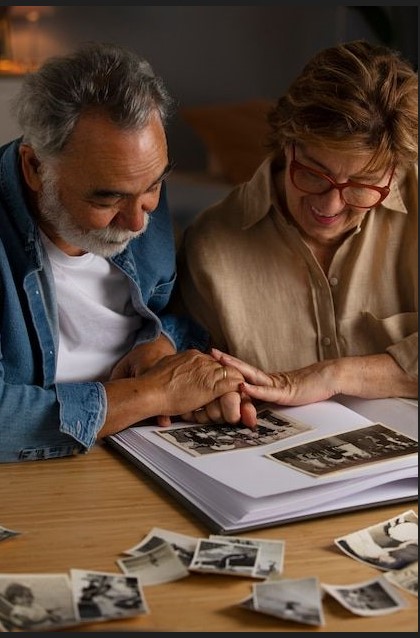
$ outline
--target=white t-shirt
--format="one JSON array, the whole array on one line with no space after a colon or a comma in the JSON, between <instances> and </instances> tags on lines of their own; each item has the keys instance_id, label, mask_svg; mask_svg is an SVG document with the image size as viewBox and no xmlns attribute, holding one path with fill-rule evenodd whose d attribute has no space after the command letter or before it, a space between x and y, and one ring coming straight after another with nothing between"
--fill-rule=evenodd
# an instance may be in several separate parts
<instances>
[{"instance_id":1,"label":"white t-shirt","mask_svg":"<svg viewBox=\"0 0 420 638\"><path fill-rule=\"evenodd\" d=\"M55 281L59 322L59 342L56 381L99 381L107 379L113 366L133 345L136 334L142 323L142 319L135 311L131 302L128 279L119 269L102 257L89 253L79 256L69 256L58 248L45 234L40 233L50 260Z\"/></svg>"}]
</instances>

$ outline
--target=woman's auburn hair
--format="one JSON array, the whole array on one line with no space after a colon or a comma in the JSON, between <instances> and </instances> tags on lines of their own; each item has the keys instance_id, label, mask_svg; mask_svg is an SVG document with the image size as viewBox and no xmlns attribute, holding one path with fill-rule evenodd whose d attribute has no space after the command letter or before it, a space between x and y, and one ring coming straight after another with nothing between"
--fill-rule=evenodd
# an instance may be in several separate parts
<instances>
[{"instance_id":1,"label":"woman's auburn hair","mask_svg":"<svg viewBox=\"0 0 420 638\"><path fill-rule=\"evenodd\" d=\"M285 95L281 96L268 115L269 130L268 147L278 159L282 156L287 145L293 142L326 147L340 151L354 154L372 152L372 159L366 168L373 171L388 166L407 166L418 161L418 75L409 62L403 59L401 53L381 45L374 45L361 39L325 49L319 52L307 63L298 77L293 81Z\"/></svg>"}]
</instances>

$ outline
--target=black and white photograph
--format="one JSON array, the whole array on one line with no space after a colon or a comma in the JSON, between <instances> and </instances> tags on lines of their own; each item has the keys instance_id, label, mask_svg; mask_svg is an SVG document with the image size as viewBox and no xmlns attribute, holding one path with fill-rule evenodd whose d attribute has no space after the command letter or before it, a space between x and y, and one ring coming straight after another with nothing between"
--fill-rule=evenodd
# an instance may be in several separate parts
<instances>
[{"instance_id":1,"label":"black and white photograph","mask_svg":"<svg viewBox=\"0 0 420 638\"><path fill-rule=\"evenodd\" d=\"M325 624L322 603L321 589L317 578L310 577L301 579L282 579L277 581L254 584L252 598L244 601L241 606L289 621L318 626Z\"/></svg>"},{"instance_id":2,"label":"black and white photograph","mask_svg":"<svg viewBox=\"0 0 420 638\"><path fill-rule=\"evenodd\" d=\"M12 538L21 534L21 532L9 529L0 525L0 542Z\"/></svg>"},{"instance_id":3,"label":"black and white photograph","mask_svg":"<svg viewBox=\"0 0 420 638\"><path fill-rule=\"evenodd\" d=\"M73 569L70 571L74 600L80 616L83 621L94 620L103 620L130 617L149 612L142 590L141 582L138 577L104 572Z\"/></svg>"},{"instance_id":4,"label":"black and white photograph","mask_svg":"<svg viewBox=\"0 0 420 638\"><path fill-rule=\"evenodd\" d=\"M285 548L285 542L281 540L270 540L241 537L233 537L213 534L209 536L209 540L223 541L248 546L253 546L260 549L258 559L253 576L257 578L271 579L280 577L283 571Z\"/></svg>"},{"instance_id":5,"label":"black and white photograph","mask_svg":"<svg viewBox=\"0 0 420 638\"><path fill-rule=\"evenodd\" d=\"M155 547L162 544L156 540L167 542L170 545L184 565L188 568L193 557L198 538L157 527L153 527L149 533L139 543L123 552L128 555L135 555L146 552Z\"/></svg>"},{"instance_id":6,"label":"black and white photograph","mask_svg":"<svg viewBox=\"0 0 420 638\"><path fill-rule=\"evenodd\" d=\"M339 602L345 608L355 614L363 616L377 616L396 612L406 607L407 603L385 578L382 576L379 578L362 583L355 584L347 586L336 586L323 584L323 589Z\"/></svg>"},{"instance_id":7,"label":"black and white photograph","mask_svg":"<svg viewBox=\"0 0 420 638\"><path fill-rule=\"evenodd\" d=\"M365 465L379 462L406 455L417 454L418 450L418 442L380 423L376 423L362 428L315 440L296 446L268 453L267 457L314 476L322 476L345 470L350 470Z\"/></svg>"},{"instance_id":8,"label":"black and white photograph","mask_svg":"<svg viewBox=\"0 0 420 638\"><path fill-rule=\"evenodd\" d=\"M155 536L154 539L148 541L149 550L145 551L137 551L135 555L125 557L117 560L117 564L124 573L139 576L143 585L154 585L174 581L189 576L189 572L175 550L172 548L171 544Z\"/></svg>"},{"instance_id":9,"label":"black and white photograph","mask_svg":"<svg viewBox=\"0 0 420 638\"><path fill-rule=\"evenodd\" d=\"M351 557L385 571L397 569L401 569L418 560L418 518L414 510L408 510L400 515L367 528L356 531L334 540L335 544L345 553Z\"/></svg>"},{"instance_id":10,"label":"black and white photograph","mask_svg":"<svg viewBox=\"0 0 420 638\"><path fill-rule=\"evenodd\" d=\"M48 631L67 626L72 626L79 623L80 619L77 610L74 605L70 580L67 574L0 574L0 622L5 631Z\"/></svg>"},{"instance_id":11,"label":"black and white photograph","mask_svg":"<svg viewBox=\"0 0 420 638\"><path fill-rule=\"evenodd\" d=\"M221 574L254 577L258 563L260 550L259 547L247 545L226 541L213 541L205 539L199 539L193 559L190 566L190 571L218 573Z\"/></svg>"},{"instance_id":12,"label":"black and white photograph","mask_svg":"<svg viewBox=\"0 0 420 638\"><path fill-rule=\"evenodd\" d=\"M242 449L253 448L259 446L268 445L312 429L310 426L288 417L275 410L264 408L258 415L257 425L254 429L226 423L218 424L208 424L178 427L162 430L156 430L157 434L192 455L199 456Z\"/></svg>"},{"instance_id":13,"label":"black and white photograph","mask_svg":"<svg viewBox=\"0 0 420 638\"><path fill-rule=\"evenodd\" d=\"M396 570L391 570L384 573L384 577L393 585L417 597L418 597L418 561L416 561L403 568Z\"/></svg>"}]
</instances>

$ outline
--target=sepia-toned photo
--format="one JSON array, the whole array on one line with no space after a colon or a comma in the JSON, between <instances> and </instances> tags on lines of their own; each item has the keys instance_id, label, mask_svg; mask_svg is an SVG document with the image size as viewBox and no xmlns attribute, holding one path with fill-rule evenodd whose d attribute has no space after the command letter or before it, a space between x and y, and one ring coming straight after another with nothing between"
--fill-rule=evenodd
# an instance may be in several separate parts
<instances>
[{"instance_id":1,"label":"sepia-toned photo","mask_svg":"<svg viewBox=\"0 0 420 638\"><path fill-rule=\"evenodd\" d=\"M321 598L321 589L317 578L310 577L301 579L282 579L278 581L260 583L253 585L253 596L243 601L241 606L246 608L290 621L318 626L325 624Z\"/></svg>"},{"instance_id":2,"label":"sepia-toned photo","mask_svg":"<svg viewBox=\"0 0 420 638\"><path fill-rule=\"evenodd\" d=\"M54 630L61 627L74 625L80 622L77 610L74 605L70 580L67 574L0 574L0 622L6 631L35 631Z\"/></svg>"},{"instance_id":3,"label":"sepia-toned photo","mask_svg":"<svg viewBox=\"0 0 420 638\"><path fill-rule=\"evenodd\" d=\"M80 617L83 621L130 617L148 612L139 578L135 576L128 576L102 572L71 569L73 595Z\"/></svg>"},{"instance_id":4,"label":"sepia-toned photo","mask_svg":"<svg viewBox=\"0 0 420 638\"><path fill-rule=\"evenodd\" d=\"M172 548L171 544L158 537L148 538L147 546L142 549L138 547L135 555L128 556L117 560L117 564L124 573L139 576L143 585L154 585L177 580L189 576L189 572L175 550Z\"/></svg>"},{"instance_id":5,"label":"sepia-toned photo","mask_svg":"<svg viewBox=\"0 0 420 638\"><path fill-rule=\"evenodd\" d=\"M190 568L193 571L206 572L253 577L258 564L259 550L258 546L239 544L233 542L219 541L212 541L205 539L199 539Z\"/></svg>"},{"instance_id":6,"label":"sepia-toned photo","mask_svg":"<svg viewBox=\"0 0 420 638\"><path fill-rule=\"evenodd\" d=\"M22 533L17 531L16 531L0 526L0 542L19 535Z\"/></svg>"},{"instance_id":7,"label":"sepia-toned photo","mask_svg":"<svg viewBox=\"0 0 420 638\"><path fill-rule=\"evenodd\" d=\"M384 576L390 583L417 597L418 597L418 561L417 561L407 565L407 566L400 569L386 571Z\"/></svg>"},{"instance_id":8,"label":"sepia-toned photo","mask_svg":"<svg viewBox=\"0 0 420 638\"><path fill-rule=\"evenodd\" d=\"M271 444L312 429L310 426L285 416L280 412L263 407L258 413L257 425L254 429L226 423L185 426L162 430L156 430L157 434L192 455L199 456Z\"/></svg>"},{"instance_id":9,"label":"sepia-toned photo","mask_svg":"<svg viewBox=\"0 0 420 638\"><path fill-rule=\"evenodd\" d=\"M418 560L418 518L414 510L408 510L400 515L380 523L335 539L335 543L344 553L357 560L383 570L399 570Z\"/></svg>"},{"instance_id":10,"label":"sepia-toned photo","mask_svg":"<svg viewBox=\"0 0 420 638\"><path fill-rule=\"evenodd\" d=\"M341 605L353 613L362 616L375 616L392 613L398 611L407 606L407 604L394 588L382 577L367 582L346 586L335 586L323 584L324 590L337 600Z\"/></svg>"},{"instance_id":11,"label":"sepia-toned photo","mask_svg":"<svg viewBox=\"0 0 420 638\"><path fill-rule=\"evenodd\" d=\"M174 532L161 528L153 527L151 531L143 538L141 542L123 552L129 555L136 555L147 551L159 545L161 541L168 543L173 549L184 566L188 568L192 560L197 542L198 538ZM150 541L155 544L150 546Z\"/></svg>"},{"instance_id":12,"label":"sepia-toned photo","mask_svg":"<svg viewBox=\"0 0 420 638\"><path fill-rule=\"evenodd\" d=\"M254 577L266 579L278 577L282 574L283 570L285 549L285 542L280 540L268 540L238 537L233 537L211 534L208 540L225 541L237 544L252 546L259 548L258 560L253 575Z\"/></svg>"},{"instance_id":13,"label":"sepia-toned photo","mask_svg":"<svg viewBox=\"0 0 420 638\"><path fill-rule=\"evenodd\" d=\"M330 436L293 447L269 453L267 457L314 476L321 476L329 474L387 460L404 455L417 454L418 450L418 442L382 424L378 423L366 427Z\"/></svg>"}]
</instances>

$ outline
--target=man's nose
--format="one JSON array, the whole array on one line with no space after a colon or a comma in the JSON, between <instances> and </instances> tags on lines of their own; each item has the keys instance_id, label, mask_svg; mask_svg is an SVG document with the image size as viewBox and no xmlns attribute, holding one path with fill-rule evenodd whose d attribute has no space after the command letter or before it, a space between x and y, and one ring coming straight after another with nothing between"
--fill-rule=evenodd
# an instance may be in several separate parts
<instances>
[{"instance_id":1,"label":"man's nose","mask_svg":"<svg viewBox=\"0 0 420 638\"><path fill-rule=\"evenodd\" d=\"M154 193L147 193L137 199L130 202L126 202L124 209L120 211L118 216L119 222L119 226L132 232L138 232L144 227L146 215L151 213L157 207L159 199L159 195Z\"/></svg>"}]
</instances>

